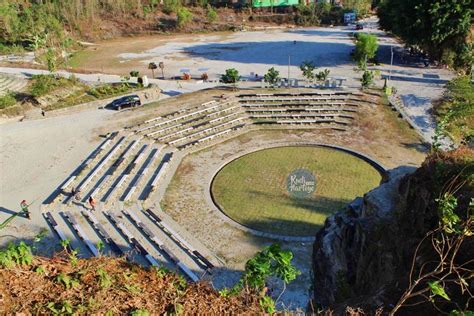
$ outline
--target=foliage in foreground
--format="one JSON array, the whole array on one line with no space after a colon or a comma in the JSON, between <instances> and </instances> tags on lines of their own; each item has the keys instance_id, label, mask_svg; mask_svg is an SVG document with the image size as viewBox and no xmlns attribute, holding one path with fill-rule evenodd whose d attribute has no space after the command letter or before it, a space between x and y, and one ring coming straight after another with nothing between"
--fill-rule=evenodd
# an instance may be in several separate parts
<instances>
[{"instance_id":1,"label":"foliage in foreground","mask_svg":"<svg viewBox=\"0 0 474 316\"><path fill-rule=\"evenodd\" d=\"M283 289L277 301L286 288L286 284L294 280L300 272L291 264L293 257L291 251L281 249L278 244L267 247L247 262L245 270L240 282L231 289L225 289L218 292L205 282L187 283L183 277L163 268L154 267L147 269L128 262L123 258L109 258L103 257L88 259L77 259L75 250L70 250L68 239L61 243L64 250L52 259L33 256L34 244L30 246L23 242L15 245L11 242L6 249L0 250L0 296L3 300L0 309L0 313L10 314L15 313L63 315L67 314L88 314L92 313L107 314L114 313L136 315L163 314L193 314L205 312L215 314L249 314L274 313L276 304L272 297L266 295L267 280L272 277L283 281ZM43 231L34 240L39 241L46 235ZM31 293L31 283L40 290Z\"/></svg>"},{"instance_id":2,"label":"foliage in foreground","mask_svg":"<svg viewBox=\"0 0 474 316\"><path fill-rule=\"evenodd\" d=\"M2 96L0 96L0 109L3 109L15 105L17 101L16 100L14 94L10 92L9 92Z\"/></svg>"}]
</instances>

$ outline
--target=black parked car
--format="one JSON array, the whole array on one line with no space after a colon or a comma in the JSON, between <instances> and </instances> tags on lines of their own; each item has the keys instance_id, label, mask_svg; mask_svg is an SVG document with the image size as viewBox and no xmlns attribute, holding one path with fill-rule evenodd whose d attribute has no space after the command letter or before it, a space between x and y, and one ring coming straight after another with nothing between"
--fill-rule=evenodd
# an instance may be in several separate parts
<instances>
[{"instance_id":1,"label":"black parked car","mask_svg":"<svg viewBox=\"0 0 474 316\"><path fill-rule=\"evenodd\" d=\"M363 30L364 28L363 24L359 23L357 23L356 26L356 30Z\"/></svg>"},{"instance_id":2,"label":"black parked car","mask_svg":"<svg viewBox=\"0 0 474 316\"><path fill-rule=\"evenodd\" d=\"M110 103L108 107L109 107L116 110L120 110L126 108L132 107L136 107L141 105L141 103L140 99L138 95L130 95L128 96L122 97L113 101L114 102Z\"/></svg>"}]
</instances>

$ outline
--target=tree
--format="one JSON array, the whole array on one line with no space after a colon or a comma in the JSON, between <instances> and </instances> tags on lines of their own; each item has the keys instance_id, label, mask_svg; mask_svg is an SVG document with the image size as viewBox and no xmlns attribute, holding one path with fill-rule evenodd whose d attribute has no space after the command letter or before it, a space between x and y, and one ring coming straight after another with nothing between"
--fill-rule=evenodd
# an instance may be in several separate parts
<instances>
[{"instance_id":1,"label":"tree","mask_svg":"<svg viewBox=\"0 0 474 316\"><path fill-rule=\"evenodd\" d=\"M133 70L129 72L131 78L132 77L139 77L140 73L139 75L139 71Z\"/></svg>"},{"instance_id":2,"label":"tree","mask_svg":"<svg viewBox=\"0 0 474 316\"><path fill-rule=\"evenodd\" d=\"M236 85L238 81L239 81L241 77L239 75L238 71L234 68L229 68L231 69L227 69L225 74L221 76L221 80L225 83L231 83L235 86L233 87L236 88Z\"/></svg>"},{"instance_id":3,"label":"tree","mask_svg":"<svg viewBox=\"0 0 474 316\"><path fill-rule=\"evenodd\" d=\"M150 62L148 66L148 70L149 68L152 72L152 78L155 78L154 74L154 70L158 68L159 67L155 64L157 63L151 62Z\"/></svg>"},{"instance_id":4,"label":"tree","mask_svg":"<svg viewBox=\"0 0 474 316\"><path fill-rule=\"evenodd\" d=\"M318 72L315 76L318 82L322 82L326 81L329 75L330 71L331 70L325 69L322 71Z\"/></svg>"},{"instance_id":5,"label":"tree","mask_svg":"<svg viewBox=\"0 0 474 316\"><path fill-rule=\"evenodd\" d=\"M186 8L184 7L180 7L177 11L177 24L179 28L181 28L191 21L193 17L192 13Z\"/></svg>"},{"instance_id":6,"label":"tree","mask_svg":"<svg viewBox=\"0 0 474 316\"><path fill-rule=\"evenodd\" d=\"M358 64L361 69L365 69L367 65L367 61L374 58L376 54L378 47L377 38L375 35L371 35L363 33L358 34L356 41L356 46L354 54L354 58L358 63Z\"/></svg>"},{"instance_id":7,"label":"tree","mask_svg":"<svg viewBox=\"0 0 474 316\"><path fill-rule=\"evenodd\" d=\"M218 16L216 11L212 6L208 4L207 7L207 17L208 21L212 23L212 22L216 21Z\"/></svg>"},{"instance_id":8,"label":"tree","mask_svg":"<svg viewBox=\"0 0 474 316\"><path fill-rule=\"evenodd\" d=\"M264 81L269 83L273 88L280 79L279 74L279 72L273 67L268 70L268 71L264 76Z\"/></svg>"},{"instance_id":9,"label":"tree","mask_svg":"<svg viewBox=\"0 0 474 316\"><path fill-rule=\"evenodd\" d=\"M48 48L45 54L46 61L48 70L51 74L52 73L56 70L56 56L54 51L52 48Z\"/></svg>"},{"instance_id":10,"label":"tree","mask_svg":"<svg viewBox=\"0 0 474 316\"><path fill-rule=\"evenodd\" d=\"M305 77L308 81L312 81L314 78L314 73L313 73L316 68L312 61L303 61L303 62L300 66L300 70L302 71L303 77Z\"/></svg>"},{"instance_id":11,"label":"tree","mask_svg":"<svg viewBox=\"0 0 474 316\"><path fill-rule=\"evenodd\" d=\"M365 88L367 88L372 85L373 85L374 81L374 73L373 71L365 70L362 76L361 82L363 90Z\"/></svg>"},{"instance_id":12,"label":"tree","mask_svg":"<svg viewBox=\"0 0 474 316\"><path fill-rule=\"evenodd\" d=\"M473 57L473 46L469 39L471 24L472 4L472 0L385 0L380 5L378 9L378 15L380 19L380 24L383 29L390 31L399 36L409 45L420 47L432 60L440 60L449 64L457 68L468 68L472 65Z\"/></svg>"}]
</instances>

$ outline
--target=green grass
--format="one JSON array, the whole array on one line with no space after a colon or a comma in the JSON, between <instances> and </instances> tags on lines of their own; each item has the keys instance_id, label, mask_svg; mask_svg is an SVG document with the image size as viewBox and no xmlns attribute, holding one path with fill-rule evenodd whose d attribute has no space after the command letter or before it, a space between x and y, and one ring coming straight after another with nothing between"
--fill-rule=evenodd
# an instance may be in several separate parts
<instances>
[{"instance_id":1,"label":"green grass","mask_svg":"<svg viewBox=\"0 0 474 316\"><path fill-rule=\"evenodd\" d=\"M291 147L281 147L263 150L246 155L231 162L218 173L213 182L212 190L215 201L228 216L247 227L262 231L284 235L301 236L313 236L324 223L325 219L334 212L342 208L355 198L378 186L381 180L379 172L366 162L354 156L344 152L332 149L320 147L295 146ZM301 168L310 170L316 178L316 189L313 194L305 198L297 198L291 197L287 190L286 181L289 174L295 170Z\"/></svg>"}]
</instances>

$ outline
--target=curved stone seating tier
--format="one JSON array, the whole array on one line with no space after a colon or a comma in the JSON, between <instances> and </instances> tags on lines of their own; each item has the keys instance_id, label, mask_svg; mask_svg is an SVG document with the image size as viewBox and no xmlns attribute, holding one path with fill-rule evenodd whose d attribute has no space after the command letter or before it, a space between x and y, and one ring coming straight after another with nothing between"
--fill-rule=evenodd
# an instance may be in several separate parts
<instances>
[{"instance_id":1,"label":"curved stone seating tier","mask_svg":"<svg viewBox=\"0 0 474 316\"><path fill-rule=\"evenodd\" d=\"M194 140L185 144L176 147L180 150L182 150L190 146L196 145L202 143L206 141L209 141L213 139L238 130L246 126L248 124L239 124L234 126L214 134L212 134L196 140Z\"/></svg>"}]
</instances>

